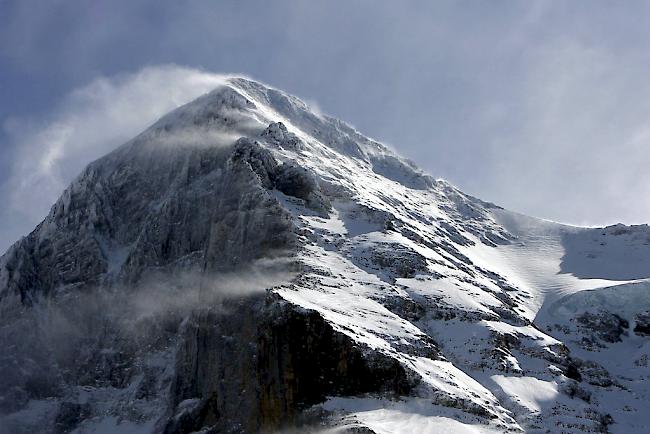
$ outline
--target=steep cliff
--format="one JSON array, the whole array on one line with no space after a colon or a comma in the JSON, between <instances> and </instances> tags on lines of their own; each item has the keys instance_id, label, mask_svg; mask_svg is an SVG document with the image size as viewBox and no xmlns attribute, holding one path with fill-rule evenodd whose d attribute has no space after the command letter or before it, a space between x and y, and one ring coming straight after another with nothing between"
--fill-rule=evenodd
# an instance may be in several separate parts
<instances>
[{"instance_id":1,"label":"steep cliff","mask_svg":"<svg viewBox=\"0 0 650 434\"><path fill-rule=\"evenodd\" d=\"M401 432L634 431L646 430L648 351L646 279L650 276L650 232L647 227L573 228L518 215L464 194L444 181L433 179L399 156L340 121L315 113L297 98L250 80L232 77L227 84L174 111L112 153L90 164L62 195L40 226L9 249L0 262L0 432L253 432L333 430L360 432Z\"/></svg>"}]
</instances>

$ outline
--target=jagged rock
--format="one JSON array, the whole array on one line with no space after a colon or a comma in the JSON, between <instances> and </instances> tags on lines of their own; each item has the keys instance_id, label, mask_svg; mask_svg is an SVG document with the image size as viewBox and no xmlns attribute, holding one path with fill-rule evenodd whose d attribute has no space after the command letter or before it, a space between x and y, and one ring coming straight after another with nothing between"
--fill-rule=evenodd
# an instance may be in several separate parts
<instances>
[{"instance_id":1,"label":"jagged rock","mask_svg":"<svg viewBox=\"0 0 650 434\"><path fill-rule=\"evenodd\" d=\"M645 312L636 315L635 320L635 326L633 330L635 334L642 336L650 336L650 312Z\"/></svg>"},{"instance_id":2,"label":"jagged rock","mask_svg":"<svg viewBox=\"0 0 650 434\"><path fill-rule=\"evenodd\" d=\"M586 312L575 318L582 329L589 333L584 338L585 345L600 345L597 340L601 340L609 343L620 342L623 334L627 333L626 331L629 327L628 321L615 314L607 312L600 312L596 313Z\"/></svg>"},{"instance_id":3,"label":"jagged rock","mask_svg":"<svg viewBox=\"0 0 650 434\"><path fill-rule=\"evenodd\" d=\"M583 360L579 362L579 369L582 379L588 383L597 386L604 387L608 387L614 384L614 383L610 374L604 367L593 361Z\"/></svg>"},{"instance_id":4,"label":"jagged rock","mask_svg":"<svg viewBox=\"0 0 650 434\"><path fill-rule=\"evenodd\" d=\"M274 123L271 123L260 135L269 142L276 146L289 149L294 151L298 151L305 148L299 138L294 134L288 131L285 125L281 122Z\"/></svg>"},{"instance_id":5,"label":"jagged rock","mask_svg":"<svg viewBox=\"0 0 650 434\"><path fill-rule=\"evenodd\" d=\"M402 317L407 318L412 321L418 321L425 316L427 311L426 307L409 298L397 297L392 297L384 300L385 306L391 311Z\"/></svg>"},{"instance_id":6,"label":"jagged rock","mask_svg":"<svg viewBox=\"0 0 650 434\"><path fill-rule=\"evenodd\" d=\"M177 374L172 387L172 396L176 407L194 398L200 400L190 426L186 416L168 425L165 432L173 433L210 427L218 432L253 432L295 424L300 411L325 400L327 396L346 396L374 392L390 396L405 394L415 386L415 381L399 363L376 352L361 348L349 339L335 332L316 312L297 309L274 298L255 297L226 303L227 314L202 312L191 320L184 333L184 343L177 360Z\"/></svg>"},{"instance_id":7,"label":"jagged rock","mask_svg":"<svg viewBox=\"0 0 650 434\"><path fill-rule=\"evenodd\" d=\"M319 212L325 213L329 210L331 206L329 202L322 194L317 181L306 169L289 163L286 163L278 167L274 175L274 188L287 195L295 197L304 200L307 206Z\"/></svg>"},{"instance_id":8,"label":"jagged rock","mask_svg":"<svg viewBox=\"0 0 650 434\"><path fill-rule=\"evenodd\" d=\"M582 400L590 404L591 398L591 393L583 388L575 381L564 383L561 389L563 393L567 395L572 398L577 398Z\"/></svg>"}]
</instances>

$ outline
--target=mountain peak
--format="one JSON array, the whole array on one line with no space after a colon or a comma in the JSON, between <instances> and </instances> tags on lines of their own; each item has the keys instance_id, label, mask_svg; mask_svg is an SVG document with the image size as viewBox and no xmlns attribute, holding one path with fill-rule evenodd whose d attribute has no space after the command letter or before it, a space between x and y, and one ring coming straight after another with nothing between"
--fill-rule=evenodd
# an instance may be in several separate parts
<instances>
[{"instance_id":1,"label":"mountain peak","mask_svg":"<svg viewBox=\"0 0 650 434\"><path fill-rule=\"evenodd\" d=\"M437 181L381 144L339 120L315 113L298 98L246 78L228 77L222 86L169 113L116 151L90 164L62 195L44 221L0 259L0 371L16 374L0 377L0 428L10 432L92 432L100 430L146 432L254 432L283 429L308 431L316 427L355 430L434 432L446 431L515 432L534 430L585 432L604 431L614 420L623 430L641 432L648 428L633 415L649 410L643 380L647 362L649 227L592 229L564 226L513 213L468 195L444 181Z\"/></svg>"}]
</instances>

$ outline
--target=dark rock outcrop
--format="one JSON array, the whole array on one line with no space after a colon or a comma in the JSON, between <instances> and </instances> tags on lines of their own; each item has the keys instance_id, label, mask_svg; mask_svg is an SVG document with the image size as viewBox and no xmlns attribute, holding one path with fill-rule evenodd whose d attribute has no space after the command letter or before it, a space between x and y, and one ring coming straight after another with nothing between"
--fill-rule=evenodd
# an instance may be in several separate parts
<instances>
[{"instance_id":1,"label":"dark rock outcrop","mask_svg":"<svg viewBox=\"0 0 650 434\"><path fill-rule=\"evenodd\" d=\"M391 397L408 393L417 381L394 359L355 344L351 339L336 331L316 312L298 308L280 300L276 295L228 301L221 312L202 312L193 317L184 332L183 345L177 359L177 373L172 388L174 415L165 429L165 433L183 433L208 428L215 432L257 432L261 429L276 429L297 423L302 411L325 400L327 396L351 396L369 393L376 393ZM191 418L186 408L187 402L194 403Z\"/></svg>"},{"instance_id":2,"label":"dark rock outcrop","mask_svg":"<svg viewBox=\"0 0 650 434\"><path fill-rule=\"evenodd\" d=\"M620 342L622 335L626 334L629 327L629 322L618 315L608 312L598 312L596 313L586 312L576 317L576 320L579 326L585 333L584 344L586 345L599 346L599 340L609 343Z\"/></svg>"},{"instance_id":3,"label":"dark rock outcrop","mask_svg":"<svg viewBox=\"0 0 650 434\"><path fill-rule=\"evenodd\" d=\"M650 336L650 312L643 312L645 313L640 313L636 315L635 320L635 326L633 330L635 334L642 336Z\"/></svg>"}]
</instances>

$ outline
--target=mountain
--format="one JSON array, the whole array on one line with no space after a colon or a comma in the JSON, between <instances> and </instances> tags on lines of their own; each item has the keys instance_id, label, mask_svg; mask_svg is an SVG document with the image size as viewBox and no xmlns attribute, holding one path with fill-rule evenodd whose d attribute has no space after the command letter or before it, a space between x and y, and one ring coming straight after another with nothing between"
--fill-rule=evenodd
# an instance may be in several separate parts
<instances>
[{"instance_id":1,"label":"mountain","mask_svg":"<svg viewBox=\"0 0 650 434\"><path fill-rule=\"evenodd\" d=\"M362 433L463 432L647 432L650 428L650 389L646 383L650 350L650 229L646 226L572 227L520 215L467 195L445 181L434 179L381 144L366 137L343 122L314 112L296 97L247 79L231 77L223 86L168 114L134 139L90 165L72 182L37 229L13 245L0 261L0 433L129 433L354 432Z\"/></svg>"}]
</instances>

